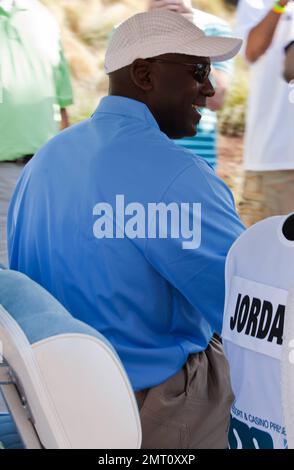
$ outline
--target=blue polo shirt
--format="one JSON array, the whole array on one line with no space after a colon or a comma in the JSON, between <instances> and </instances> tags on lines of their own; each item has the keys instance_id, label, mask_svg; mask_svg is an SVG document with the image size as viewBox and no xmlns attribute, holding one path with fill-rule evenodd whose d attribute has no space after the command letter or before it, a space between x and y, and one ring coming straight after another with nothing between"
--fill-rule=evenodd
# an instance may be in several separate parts
<instances>
[{"instance_id":1,"label":"blue polo shirt","mask_svg":"<svg viewBox=\"0 0 294 470\"><path fill-rule=\"evenodd\" d=\"M221 332L224 297L224 267L227 251L244 229L235 211L232 194L205 161L178 146L162 132L145 104L123 97L109 96L104 98L91 118L64 131L47 143L25 168L19 181L10 206L8 225L10 268L24 272L51 292L74 316L99 330L115 347L125 367L135 391L154 386L164 381L179 371L189 354L206 349L214 331ZM201 204L201 244L193 249L183 249L184 236L180 231L178 239L168 231L167 238L123 236L124 227L117 214L116 195L124 196L125 206L135 202L148 212L148 203L188 203L191 216L193 204ZM105 218L103 230L113 225L117 236L100 238L94 232L98 218L97 204L106 204L113 209L113 217ZM131 220L131 205L125 221Z\"/></svg>"}]
</instances>

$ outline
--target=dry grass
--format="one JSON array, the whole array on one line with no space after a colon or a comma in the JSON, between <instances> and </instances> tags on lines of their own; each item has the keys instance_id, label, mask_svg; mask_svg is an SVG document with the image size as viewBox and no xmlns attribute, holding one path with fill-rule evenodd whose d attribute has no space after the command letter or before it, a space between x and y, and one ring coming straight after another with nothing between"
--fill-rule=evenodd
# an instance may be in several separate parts
<instances>
[{"instance_id":1,"label":"dry grass","mask_svg":"<svg viewBox=\"0 0 294 470\"><path fill-rule=\"evenodd\" d=\"M114 26L135 13L144 10L146 2L135 0L114 1L108 0L41 0L50 9L60 24L65 55L69 64L72 76L75 101L74 105L69 108L69 112L72 124L89 116L94 110L101 96L107 93L108 81L103 69L104 54L108 38Z\"/></svg>"},{"instance_id":2,"label":"dry grass","mask_svg":"<svg viewBox=\"0 0 294 470\"><path fill-rule=\"evenodd\" d=\"M147 0L123 0L119 1L111 0L41 0L46 4L56 17L60 24L62 33L62 38L66 57L70 67L73 81L75 104L69 108L69 112L72 124L89 116L94 110L101 96L107 94L108 82L103 69L104 54L108 38L114 26L133 14L146 10ZM228 101L228 109L222 114L222 130L233 132L236 128L238 133L243 125L243 111L242 104L239 112L231 113L232 103L238 101L239 88L237 84L233 89ZM232 19L232 9L228 7L224 0L194 0L193 5L199 8L230 20ZM240 94L240 99L244 103L244 86ZM230 116L234 117L234 123L230 126ZM238 120L242 121L239 126Z\"/></svg>"}]
</instances>

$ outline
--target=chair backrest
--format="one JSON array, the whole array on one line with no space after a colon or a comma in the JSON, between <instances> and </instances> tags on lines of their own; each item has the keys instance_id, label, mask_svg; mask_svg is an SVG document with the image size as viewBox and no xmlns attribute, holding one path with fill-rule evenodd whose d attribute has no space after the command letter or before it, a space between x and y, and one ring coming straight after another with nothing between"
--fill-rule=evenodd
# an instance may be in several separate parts
<instances>
[{"instance_id":1,"label":"chair backrest","mask_svg":"<svg viewBox=\"0 0 294 470\"><path fill-rule=\"evenodd\" d=\"M236 398L232 411L229 439L231 448L286 448L288 444L282 403L281 370L282 347L283 343L285 314L288 292L294 280L294 242L285 238L283 229L287 216L276 216L262 221L246 230L233 245L228 255L226 263L226 295L222 336L226 355L230 364L232 385Z\"/></svg>"},{"instance_id":2,"label":"chair backrest","mask_svg":"<svg viewBox=\"0 0 294 470\"><path fill-rule=\"evenodd\" d=\"M282 351L282 398L285 422L287 432L288 448L294 449L294 284L289 291L286 308L285 324Z\"/></svg>"},{"instance_id":3,"label":"chair backrest","mask_svg":"<svg viewBox=\"0 0 294 470\"><path fill-rule=\"evenodd\" d=\"M121 448L139 448L141 444L141 428L139 414L135 397L127 376L117 354L107 340L94 329L75 319L46 291L24 275L13 271L0 270L0 337L4 359L21 394L25 396L27 413L34 424L34 428L42 446L46 448Z\"/></svg>"}]
</instances>

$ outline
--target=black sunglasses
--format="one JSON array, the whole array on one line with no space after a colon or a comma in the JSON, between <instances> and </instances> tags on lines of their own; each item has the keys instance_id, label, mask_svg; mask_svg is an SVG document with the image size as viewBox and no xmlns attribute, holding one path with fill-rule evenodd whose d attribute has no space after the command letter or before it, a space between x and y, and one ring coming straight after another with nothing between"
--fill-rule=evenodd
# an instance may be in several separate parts
<instances>
[{"instance_id":1,"label":"black sunglasses","mask_svg":"<svg viewBox=\"0 0 294 470\"><path fill-rule=\"evenodd\" d=\"M156 59L148 58L147 60L151 62L167 63L192 67L194 68L194 77L196 81L200 83L204 83L209 76L211 71L211 67L210 64L204 63L185 63L168 60L162 59Z\"/></svg>"}]
</instances>

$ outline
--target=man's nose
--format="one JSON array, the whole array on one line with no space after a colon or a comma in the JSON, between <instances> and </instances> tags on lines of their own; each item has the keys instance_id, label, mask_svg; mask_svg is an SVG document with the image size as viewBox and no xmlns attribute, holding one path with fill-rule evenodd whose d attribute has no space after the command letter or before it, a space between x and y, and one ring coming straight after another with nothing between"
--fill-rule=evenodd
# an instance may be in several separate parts
<instances>
[{"instance_id":1,"label":"man's nose","mask_svg":"<svg viewBox=\"0 0 294 470\"><path fill-rule=\"evenodd\" d=\"M209 78L207 78L204 82L201 87L201 92L204 96L209 97L210 97L214 96L215 92L215 90Z\"/></svg>"}]
</instances>

